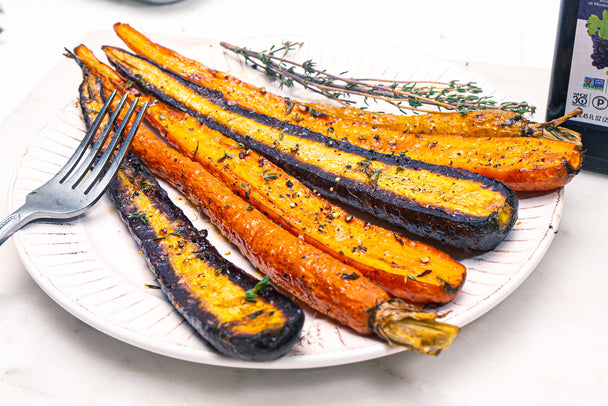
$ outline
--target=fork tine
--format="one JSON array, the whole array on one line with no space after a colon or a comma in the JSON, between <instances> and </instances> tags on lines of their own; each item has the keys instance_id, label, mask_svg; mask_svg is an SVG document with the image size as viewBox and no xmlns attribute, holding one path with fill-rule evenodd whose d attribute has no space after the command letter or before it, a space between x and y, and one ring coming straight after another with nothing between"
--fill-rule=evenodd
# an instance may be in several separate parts
<instances>
[{"instance_id":1,"label":"fork tine","mask_svg":"<svg viewBox=\"0 0 608 406\"><path fill-rule=\"evenodd\" d=\"M115 89L110 95L98 113L98 114L81 142L68 161L55 176L55 179L61 179L58 181L63 182L68 175L69 175L83 155L85 151L89 146L103 119L112 101L117 93Z\"/></svg>"},{"instance_id":2,"label":"fork tine","mask_svg":"<svg viewBox=\"0 0 608 406\"><path fill-rule=\"evenodd\" d=\"M107 187L125 157L132 140L133 139L142 120L148 106L148 102L144 102L140 109L140 110L133 123L129 132L122 142L120 147L115 156L114 160L102 176L97 184L87 191L88 195L97 196L101 196L103 192Z\"/></svg>"},{"instance_id":3,"label":"fork tine","mask_svg":"<svg viewBox=\"0 0 608 406\"><path fill-rule=\"evenodd\" d=\"M99 151L105 143L103 140L111 130L126 100L127 94L121 101L93 147L94 153L88 155L84 163L80 163L85 150L96 133L116 92L113 92L101 109L83 140L64 167L53 178L27 195L25 203L6 218L0 221L0 245L16 231L31 221L42 218L62 219L71 218L82 213L99 199L115 174L127 152L140 124L148 104L144 103L116 154L114 153L128 123L132 116L138 102L137 98L132 104L105 150L98 160ZM78 182L84 186L67 184L64 180L78 178ZM111 157L115 158L113 162L109 164ZM95 167L90 165L97 162ZM90 170L89 176L85 176ZM73 173L75 167L77 172Z\"/></svg>"},{"instance_id":4,"label":"fork tine","mask_svg":"<svg viewBox=\"0 0 608 406\"><path fill-rule=\"evenodd\" d=\"M104 152L96 163L94 168L88 176L78 188L82 190L84 194L87 194L91 188L98 180L102 176L102 172L106 167L110 159L114 154L116 146L121 138L127 124L134 112L138 102L138 98L135 99L122 119L118 129L115 130L115 134L106 147ZM106 124L109 126L113 126L114 122Z\"/></svg>"},{"instance_id":5,"label":"fork tine","mask_svg":"<svg viewBox=\"0 0 608 406\"><path fill-rule=\"evenodd\" d=\"M59 183L67 183L72 185L74 189L85 177L95 160L102 152L102 148L105 144L107 138L112 128L113 123L116 122L118 116L127 99L127 95L125 94L120 101L118 105L111 115L105 127L93 145L88 155L73 166L76 168Z\"/></svg>"}]
</instances>

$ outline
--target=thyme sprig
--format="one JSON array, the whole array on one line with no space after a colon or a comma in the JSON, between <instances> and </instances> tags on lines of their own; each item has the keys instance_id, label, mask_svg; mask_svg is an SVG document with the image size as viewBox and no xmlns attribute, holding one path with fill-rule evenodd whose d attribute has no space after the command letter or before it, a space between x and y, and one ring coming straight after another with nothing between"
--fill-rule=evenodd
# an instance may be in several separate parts
<instances>
[{"instance_id":1,"label":"thyme sprig","mask_svg":"<svg viewBox=\"0 0 608 406\"><path fill-rule=\"evenodd\" d=\"M367 107L370 100L385 102L404 113L437 111L423 108L426 104L440 110L455 110L465 114L471 111L485 109L499 109L523 114L535 112L535 107L525 102L508 102L498 103L489 96L482 95L483 91L475 82L462 83L456 79L449 82L429 81L394 81L381 79L345 77L346 71L336 75L317 68L317 63L310 59L301 63L286 58L289 52L300 48L304 43L298 42L284 41L280 47L273 46L267 51L260 52L222 42L221 46L244 58L245 62L255 68L261 67L267 76L278 81L280 88L293 87L296 82L307 89L336 101L344 106L351 106L356 102L350 97L361 96Z\"/></svg>"}]
</instances>

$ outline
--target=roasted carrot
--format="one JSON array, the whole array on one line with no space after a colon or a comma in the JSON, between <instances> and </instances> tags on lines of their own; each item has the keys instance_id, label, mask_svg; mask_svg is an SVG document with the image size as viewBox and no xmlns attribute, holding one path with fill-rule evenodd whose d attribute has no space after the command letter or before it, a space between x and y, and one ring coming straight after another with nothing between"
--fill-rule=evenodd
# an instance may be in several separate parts
<instances>
[{"instance_id":1,"label":"roasted carrot","mask_svg":"<svg viewBox=\"0 0 608 406\"><path fill-rule=\"evenodd\" d=\"M222 183L203 168L160 140L147 127L140 127L131 147L133 152L152 170L183 193L207 215L229 240L235 244L257 269L269 276L273 283L319 312L364 335L375 334L389 342L420 352L435 355L449 346L458 331L457 327L437 321L438 313L423 311L398 299L391 299L387 293L353 268L346 265L291 234L270 220L256 209L249 209L249 203L234 194Z\"/></svg>"},{"instance_id":2,"label":"roasted carrot","mask_svg":"<svg viewBox=\"0 0 608 406\"><path fill-rule=\"evenodd\" d=\"M257 151L328 198L333 198L385 220L423 237L435 239L443 243L462 248L478 250L492 249L505 238L515 221L518 202L514 192L502 183L473 173L411 160L405 157L381 154L277 121L270 117L241 109L225 100L220 93L198 86L170 72L163 70L145 59L114 47L103 47L108 58L118 71L146 91L176 108L182 109L216 130Z\"/></svg>"},{"instance_id":3,"label":"roasted carrot","mask_svg":"<svg viewBox=\"0 0 608 406\"><path fill-rule=\"evenodd\" d=\"M183 154L198 162L232 190L270 218L295 235L359 270L392 295L419 304L435 304L446 303L455 297L465 282L466 268L446 254L428 245L407 238L395 232L367 222L322 198L283 170L241 144L207 127L183 112L170 108L160 101L149 99L147 95L137 94L141 98L150 102L147 115L150 124ZM75 56L90 70L102 78L107 88L115 86L124 93L124 79L110 67L100 62L88 48L80 46L74 49ZM267 181L263 178L267 174L275 174L280 181Z\"/></svg>"},{"instance_id":4,"label":"roasted carrot","mask_svg":"<svg viewBox=\"0 0 608 406\"><path fill-rule=\"evenodd\" d=\"M304 104L272 94L264 89L258 89L224 73L212 70L201 63L187 58L162 46L155 44L126 24L115 24L115 30L120 37L132 50L161 64L168 69L202 86L221 91L225 97L243 108L253 110L300 127L340 140L345 140L361 147L388 154L400 154L416 160L465 169L491 177L507 184L516 191L550 190L567 184L580 169L582 158L581 146L568 142L522 137L491 137L475 138L459 135L424 135L388 129L347 119L320 114ZM522 132L521 121L513 119L512 131ZM497 121L490 121L490 126L496 128ZM463 128L468 133L469 125ZM508 119L502 123L511 123Z\"/></svg>"},{"instance_id":5,"label":"roasted carrot","mask_svg":"<svg viewBox=\"0 0 608 406\"><path fill-rule=\"evenodd\" d=\"M147 169L139 164L135 157L131 155L107 191L114 205L138 242L161 288L178 311L200 335L222 354L250 361L264 361L277 358L284 354L298 341L303 324L304 316L302 309L272 286L256 279L223 258L217 251L169 199L155 179L145 173ZM255 289L255 297L251 292Z\"/></svg>"},{"instance_id":6,"label":"roasted carrot","mask_svg":"<svg viewBox=\"0 0 608 406\"><path fill-rule=\"evenodd\" d=\"M195 160L226 184L236 194L243 197L256 208L290 232L347 264L357 269L394 296L419 304L439 304L448 302L456 296L464 284L466 272L465 267L441 251L426 244L412 240L396 232L365 221L323 198L276 165L238 143L202 125L196 120L159 102L152 106L148 116L154 127L184 154ZM190 128L198 130L191 133Z\"/></svg>"},{"instance_id":7,"label":"roasted carrot","mask_svg":"<svg viewBox=\"0 0 608 406\"><path fill-rule=\"evenodd\" d=\"M195 228L187 217L171 200L145 166L141 165L135 156L130 153L107 189L110 199L141 249L162 290L177 310L201 336L215 349L227 356L250 361L264 361L279 357L287 352L299 338L304 320L304 312L294 302L270 285L258 287L252 300L248 295L260 282L222 257L201 232ZM83 82L80 88L80 102L86 125L90 126L102 103L95 77L85 73Z\"/></svg>"},{"instance_id":8,"label":"roasted carrot","mask_svg":"<svg viewBox=\"0 0 608 406\"><path fill-rule=\"evenodd\" d=\"M564 127L559 126L572 115L568 115L546 123L539 123L529 120L521 114L504 110L490 109L469 112L465 114L458 112L437 112L414 115L404 115L375 112L356 108L328 106L320 103L307 103L306 106L320 114L364 123L374 126L412 134L429 135L460 135L466 137L486 138L507 137L524 137L543 138L570 142L580 147L581 143L580 134Z\"/></svg>"},{"instance_id":9,"label":"roasted carrot","mask_svg":"<svg viewBox=\"0 0 608 406\"><path fill-rule=\"evenodd\" d=\"M270 277L273 282L316 310L362 334L370 334L369 310L388 302L390 298L387 293L353 268L341 263L332 257L294 236L268 219L260 211L248 209L249 204L232 193L214 177L209 175L202 167L154 139L147 139L134 144L134 149L154 171L180 190L205 213L230 241L251 261L252 265ZM436 351L435 347L423 351Z\"/></svg>"}]
</instances>

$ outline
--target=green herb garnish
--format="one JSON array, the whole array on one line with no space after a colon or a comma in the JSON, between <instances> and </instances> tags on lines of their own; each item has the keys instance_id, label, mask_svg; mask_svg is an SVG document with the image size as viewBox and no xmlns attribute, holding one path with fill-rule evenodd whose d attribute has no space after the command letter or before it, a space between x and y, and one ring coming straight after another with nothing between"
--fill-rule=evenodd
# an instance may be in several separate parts
<instances>
[{"instance_id":1,"label":"green herb garnish","mask_svg":"<svg viewBox=\"0 0 608 406\"><path fill-rule=\"evenodd\" d=\"M274 172L268 172L267 168L266 170L262 171L261 176L265 179L265 183L269 182L271 180L276 179L279 177L278 173Z\"/></svg>"},{"instance_id":2,"label":"green herb garnish","mask_svg":"<svg viewBox=\"0 0 608 406\"><path fill-rule=\"evenodd\" d=\"M142 179L144 180L139 181L139 185L142 191L147 192L153 189L154 187L153 183L152 183L148 180Z\"/></svg>"},{"instance_id":3,"label":"green herb garnish","mask_svg":"<svg viewBox=\"0 0 608 406\"><path fill-rule=\"evenodd\" d=\"M256 302L256 298L258 297L257 291L258 292L265 288L269 285L270 281L269 275L265 275L260 281L259 280L253 288L246 291L245 294L245 300L253 302Z\"/></svg>"},{"instance_id":4,"label":"green herb garnish","mask_svg":"<svg viewBox=\"0 0 608 406\"><path fill-rule=\"evenodd\" d=\"M309 60L300 63L285 58L290 51L298 50L304 43L285 41L280 47L272 46L269 51L255 51L221 42L222 47L243 57L246 63L255 68L262 67L267 76L279 82L280 87L293 87L296 82L305 88L334 100L345 106L353 105L355 101L351 99L352 95L362 97L366 106L370 99L387 103L397 108L404 113L408 111L425 112L424 105L430 105L440 110L454 110L464 114L474 110L495 109L510 111L522 114L535 112L536 108L525 102L514 102L498 103L490 97L482 95L483 91L475 82L463 83L454 79L450 82L422 81L417 82L345 77L346 71L336 75L317 68L315 61ZM291 113L295 103L287 100L285 114Z\"/></svg>"},{"instance_id":5,"label":"green herb garnish","mask_svg":"<svg viewBox=\"0 0 608 406\"><path fill-rule=\"evenodd\" d=\"M197 140L197 143L194 151L193 152L193 158L197 158L196 157L198 153L199 147L199 140Z\"/></svg>"},{"instance_id":6,"label":"green herb garnish","mask_svg":"<svg viewBox=\"0 0 608 406\"><path fill-rule=\"evenodd\" d=\"M145 213L134 213L128 216L129 219L139 219L143 222L141 223L146 223L147 221L147 214Z\"/></svg>"},{"instance_id":7,"label":"green herb garnish","mask_svg":"<svg viewBox=\"0 0 608 406\"><path fill-rule=\"evenodd\" d=\"M220 163L224 161L226 159L232 159L234 156L234 154L230 154L225 151L224 150L224 155L217 160L218 163Z\"/></svg>"}]
</instances>

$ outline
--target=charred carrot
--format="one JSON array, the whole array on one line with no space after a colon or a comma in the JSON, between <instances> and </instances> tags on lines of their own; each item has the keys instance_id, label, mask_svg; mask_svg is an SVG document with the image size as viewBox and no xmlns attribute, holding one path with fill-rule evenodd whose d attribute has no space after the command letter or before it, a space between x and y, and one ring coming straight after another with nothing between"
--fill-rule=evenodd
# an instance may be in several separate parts
<instances>
[{"instance_id":1,"label":"charred carrot","mask_svg":"<svg viewBox=\"0 0 608 406\"><path fill-rule=\"evenodd\" d=\"M580 170L582 159L581 147L574 143L524 137L497 139L493 137L471 138L467 136L437 134L425 135L393 130L352 120L319 113L313 108L297 101L282 98L263 89L258 89L224 73L213 70L200 63L152 42L126 24L115 24L115 31L128 46L136 52L153 60L170 70L202 86L221 91L225 97L243 108L252 110L328 136L338 140L344 140L367 149L389 154L401 154L412 159L469 170L504 182L517 191L547 190L566 185ZM523 121L514 116L512 120L498 121L491 119L484 126L492 127L502 133L506 130L519 134L523 131L530 132L532 127L536 133L555 129L552 125L521 126ZM454 115L440 121L442 129L453 123ZM471 126L463 126L458 130L450 130L449 134L464 130L469 134ZM433 119L430 126L437 128L438 119ZM475 118L474 112L469 118Z\"/></svg>"},{"instance_id":2,"label":"charred carrot","mask_svg":"<svg viewBox=\"0 0 608 406\"><path fill-rule=\"evenodd\" d=\"M248 209L249 204L234 194L217 179L204 170L200 164L192 161L164 143L145 127L140 128L130 148L153 171L181 191L207 215L229 240L233 242L258 270L269 276L272 282L321 313L362 334L375 334L389 342L420 352L435 355L449 346L458 331L457 327L436 321L440 316L434 312L425 312L398 299L391 299L386 292L355 270L294 236L270 220L257 210Z\"/></svg>"},{"instance_id":3,"label":"charred carrot","mask_svg":"<svg viewBox=\"0 0 608 406\"><path fill-rule=\"evenodd\" d=\"M130 154L109 186L108 195L142 251L162 290L176 309L200 335L217 350L227 356L250 361L264 361L277 358L286 353L298 340L304 321L304 312L294 302L266 282L263 287L259 281L222 257L200 231L196 229L182 211L172 202L156 180L134 155ZM101 98L94 93L97 86L92 76L86 75L80 90L80 100L86 124L91 125L93 118L101 105ZM247 297L256 288L255 297Z\"/></svg>"},{"instance_id":4,"label":"charred carrot","mask_svg":"<svg viewBox=\"0 0 608 406\"><path fill-rule=\"evenodd\" d=\"M367 222L322 198L283 170L241 144L203 125L186 113L171 108L157 100L147 99L151 105L147 111L149 123L173 145L185 155L198 162L226 185L260 211L292 233L360 271L392 295L414 303L427 304L446 303L456 296L465 281L466 268L444 253L426 244L414 241L397 233ZM108 89L115 85L124 94L124 79L108 66L102 63L83 45L74 50L75 57L101 78ZM269 181L264 177L277 175L277 180ZM147 95L138 94L143 100Z\"/></svg>"},{"instance_id":5,"label":"charred carrot","mask_svg":"<svg viewBox=\"0 0 608 406\"><path fill-rule=\"evenodd\" d=\"M107 57L120 73L127 77L141 88L176 108L182 109L202 121L206 125L255 150L328 198L333 198L390 222L418 235L457 247L480 250L492 249L505 238L515 222L518 201L514 192L503 184L474 173L412 160L400 156L381 154L318 134L230 104L220 93L198 86L139 57L113 47L104 47Z\"/></svg>"},{"instance_id":6,"label":"charred carrot","mask_svg":"<svg viewBox=\"0 0 608 406\"><path fill-rule=\"evenodd\" d=\"M320 103L307 103L306 106L319 114L361 122L374 126L412 134L429 135L458 135L466 137L486 138L507 137L523 137L542 138L570 142L580 147L582 142L579 134L560 125L573 115L571 114L543 124L528 119L519 113L497 109L472 111L465 114L458 112L437 112L407 116L395 114L374 112L357 108L328 106Z\"/></svg>"}]
</instances>

